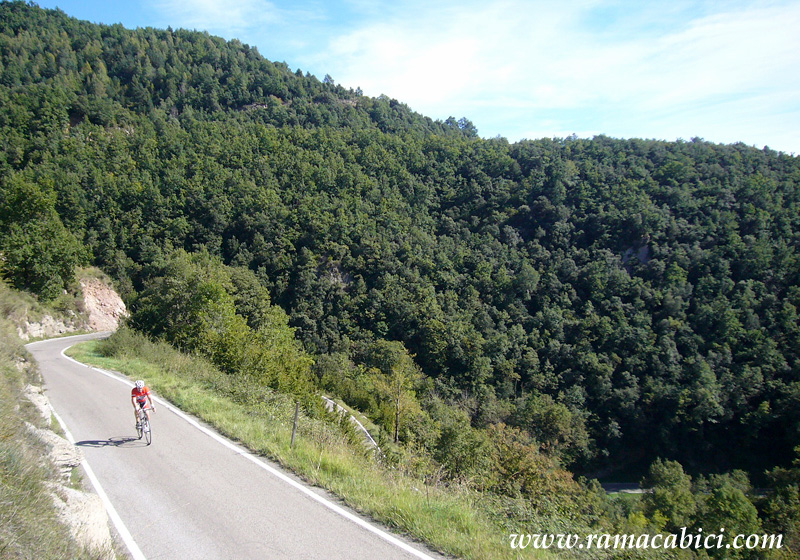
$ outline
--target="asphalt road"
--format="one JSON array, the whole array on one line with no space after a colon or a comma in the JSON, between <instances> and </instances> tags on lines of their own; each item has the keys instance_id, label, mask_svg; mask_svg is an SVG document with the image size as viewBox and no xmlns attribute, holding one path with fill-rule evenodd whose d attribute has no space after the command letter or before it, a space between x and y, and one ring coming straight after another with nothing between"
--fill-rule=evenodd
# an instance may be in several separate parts
<instances>
[{"instance_id":1,"label":"asphalt road","mask_svg":"<svg viewBox=\"0 0 800 560\"><path fill-rule=\"evenodd\" d=\"M156 397L157 412L152 416L153 442L150 446L137 439L130 399L131 381L107 372L76 363L62 355L63 349L97 334L32 343L26 347L40 365L46 395L78 446L84 451L85 459L111 505L113 520L118 514L118 533L129 542L132 557L154 559L288 559L353 560L441 558L418 545L401 540L338 505L319 489L305 487L274 464L256 458Z\"/></svg>"}]
</instances>

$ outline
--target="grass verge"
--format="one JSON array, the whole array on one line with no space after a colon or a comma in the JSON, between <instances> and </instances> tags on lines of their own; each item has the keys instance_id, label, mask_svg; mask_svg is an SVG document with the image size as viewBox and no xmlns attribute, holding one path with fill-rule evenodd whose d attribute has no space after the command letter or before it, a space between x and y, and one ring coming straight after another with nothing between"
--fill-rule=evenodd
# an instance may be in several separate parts
<instances>
[{"instance_id":1,"label":"grass verge","mask_svg":"<svg viewBox=\"0 0 800 560\"><path fill-rule=\"evenodd\" d=\"M69 529L59 521L58 513L53 500L51 486L59 477L49 460L43 444L33 437L25 422L41 427L42 419L22 393L26 384L35 381L35 372L24 360L25 352L10 322L3 318L0 322L0 429L0 559L88 559L97 557L79 547L72 538Z\"/></svg>"},{"instance_id":2,"label":"grass verge","mask_svg":"<svg viewBox=\"0 0 800 560\"><path fill-rule=\"evenodd\" d=\"M370 455L346 426L347 422L338 422L321 407L306 407L301 416L295 446L290 446L294 408L291 398L258 385L247 378L223 374L203 359L182 354L165 344L152 342L130 331L123 330L107 341L93 341L72 347L67 353L81 362L121 372L133 378L144 378L157 393L183 410L200 418L255 452L278 462L310 483L326 489L340 497L347 505L395 530L446 554L472 560L531 558L552 558L551 554L531 549L513 551L509 544L509 532L497 518L485 513L486 499L476 492L457 486L433 485L414 475L400 463L385 466Z\"/></svg>"}]
</instances>

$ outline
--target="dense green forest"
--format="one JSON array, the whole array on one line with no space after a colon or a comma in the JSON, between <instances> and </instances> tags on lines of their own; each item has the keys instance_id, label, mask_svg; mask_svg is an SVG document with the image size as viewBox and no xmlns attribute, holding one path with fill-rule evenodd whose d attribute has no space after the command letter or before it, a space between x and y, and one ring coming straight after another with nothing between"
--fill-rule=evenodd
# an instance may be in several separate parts
<instances>
[{"instance_id":1,"label":"dense green forest","mask_svg":"<svg viewBox=\"0 0 800 560\"><path fill-rule=\"evenodd\" d=\"M639 476L678 464L693 474L745 470L761 484L798 485L790 468L800 441L800 157L741 145L717 145L698 139L676 142L601 137L528 140L482 139L468 118L434 121L387 97L373 98L266 59L254 47L193 31L93 25L21 1L0 3L0 225L3 275L16 286L50 300L62 291L77 264L95 264L119 280L133 311L131 326L211 356L224 368L257 367L259 341L285 349L290 372L263 372L269 383L294 392L312 385L335 394L372 416L389 438L430 456L454 478L470 479L485 468L487 440L515 442L578 474Z\"/></svg>"}]
</instances>

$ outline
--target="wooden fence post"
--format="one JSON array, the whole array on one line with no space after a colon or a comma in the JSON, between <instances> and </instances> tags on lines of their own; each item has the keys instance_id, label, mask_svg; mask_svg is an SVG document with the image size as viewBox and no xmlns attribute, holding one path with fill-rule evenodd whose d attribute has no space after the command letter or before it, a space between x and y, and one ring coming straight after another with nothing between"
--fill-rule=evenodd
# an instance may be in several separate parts
<instances>
[{"instance_id":1,"label":"wooden fence post","mask_svg":"<svg viewBox=\"0 0 800 560\"><path fill-rule=\"evenodd\" d=\"M294 417L292 434L290 447L294 446L296 431L297 431L299 412L299 401L296 401L296 407Z\"/></svg>"}]
</instances>

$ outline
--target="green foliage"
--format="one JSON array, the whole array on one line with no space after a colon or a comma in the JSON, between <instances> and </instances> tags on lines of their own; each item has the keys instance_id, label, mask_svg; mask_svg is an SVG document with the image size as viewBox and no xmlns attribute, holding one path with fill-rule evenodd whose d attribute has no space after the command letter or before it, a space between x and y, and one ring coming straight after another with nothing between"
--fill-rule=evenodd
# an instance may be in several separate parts
<instances>
[{"instance_id":1,"label":"green foliage","mask_svg":"<svg viewBox=\"0 0 800 560\"><path fill-rule=\"evenodd\" d=\"M75 268L82 262L82 248L73 235L67 231L57 217L50 220L29 221L22 225L13 223L2 243L7 277L15 287L25 289L37 295L45 301L52 300L59 296L66 287L73 281Z\"/></svg>"},{"instance_id":2,"label":"green foliage","mask_svg":"<svg viewBox=\"0 0 800 560\"><path fill-rule=\"evenodd\" d=\"M284 312L278 308L273 308L271 312L265 319L265 323L256 331L252 342L248 341L246 347L247 359L242 369L262 382L283 392L304 397L308 396L313 387L310 378L310 371L314 360L303 350L302 346L296 339L294 329L288 325L288 318Z\"/></svg>"},{"instance_id":3,"label":"green foliage","mask_svg":"<svg viewBox=\"0 0 800 560\"><path fill-rule=\"evenodd\" d=\"M796 551L800 549L800 458L796 459L792 468L776 468L768 473L770 489L761 505L764 528L768 531L783 535L788 549ZM796 450L800 456L800 447Z\"/></svg>"},{"instance_id":4,"label":"green foliage","mask_svg":"<svg viewBox=\"0 0 800 560\"><path fill-rule=\"evenodd\" d=\"M369 346L366 351L365 362L373 368L370 372L372 379L371 385L375 389L379 408L383 409L382 419L384 426L391 427L391 432L395 443L399 442L401 429L401 424L406 422L409 415L420 410L416 394L416 390L422 381L422 374L404 347L401 343L379 340Z\"/></svg>"},{"instance_id":5,"label":"green foliage","mask_svg":"<svg viewBox=\"0 0 800 560\"><path fill-rule=\"evenodd\" d=\"M288 324L288 317L278 308L269 305L268 301L256 302L241 300L258 328L252 329L236 307L237 297L231 293L241 294L242 287L252 287L254 283L248 271L235 271L204 251L190 255L182 249L167 257L158 270L154 270L147 285L133 306L130 325L140 330L165 339L180 348L204 354L222 370L231 374L245 373L267 386L300 396L307 395L310 390L310 370L313 360L304 352Z\"/></svg>"},{"instance_id":6,"label":"green foliage","mask_svg":"<svg viewBox=\"0 0 800 560\"><path fill-rule=\"evenodd\" d=\"M521 496L535 504L537 511L544 515L551 515L568 519L577 518L583 501L590 499L588 493L573 478L572 474L557 465L553 458L540 452L537 445L520 429L498 424L487 429L488 446L492 468L485 472L487 488L503 495L514 496Z\"/></svg>"},{"instance_id":7,"label":"green foliage","mask_svg":"<svg viewBox=\"0 0 800 560\"><path fill-rule=\"evenodd\" d=\"M663 528L670 532L676 532L685 527L689 527L697 508L696 499L692 491L692 480L690 476L684 473L682 466L674 461L657 459L651 466L647 476L642 482L642 487L653 490L643 498L643 506L644 512L648 517L658 520L663 520Z\"/></svg>"},{"instance_id":8,"label":"green foliage","mask_svg":"<svg viewBox=\"0 0 800 560\"><path fill-rule=\"evenodd\" d=\"M590 452L588 448L589 439L584 420L579 414L570 410L565 404L556 402L553 398L546 395L532 395L518 401L514 422L525 428L541 445L542 449L556 455L576 459L582 454L587 456Z\"/></svg>"},{"instance_id":9,"label":"green foliage","mask_svg":"<svg viewBox=\"0 0 800 560\"><path fill-rule=\"evenodd\" d=\"M29 181L18 174L11 174L0 182L0 228L3 232L0 242L0 251L3 257L3 274L16 288L27 290L37 295L44 301L54 300L73 281L75 268L86 261L85 250L80 242L63 224L55 208L55 192Z\"/></svg>"},{"instance_id":10,"label":"green foliage","mask_svg":"<svg viewBox=\"0 0 800 560\"><path fill-rule=\"evenodd\" d=\"M614 500L606 503L604 518L612 522L618 531L652 535L657 532L676 534L684 532L709 538L710 547L686 553L686 558L757 559L766 558L781 560L794 557L797 533L796 472L784 469L777 469L770 473L772 488L765 497L754 493L747 473L740 470L698 478L694 483L678 462L657 459L650 467L648 476L643 479L642 485L646 490L639 502Z\"/></svg>"},{"instance_id":11,"label":"green foliage","mask_svg":"<svg viewBox=\"0 0 800 560\"><path fill-rule=\"evenodd\" d=\"M702 516L703 524L707 531L719 531L720 528L724 528L726 533L726 545L737 535L744 535L763 534L757 511L755 507L739 488L726 484L715 489L705 502ZM713 557L724 558L762 558L764 550L740 550L714 549L708 553Z\"/></svg>"},{"instance_id":12,"label":"green foliage","mask_svg":"<svg viewBox=\"0 0 800 560\"><path fill-rule=\"evenodd\" d=\"M487 487L487 475L498 465L489 458L490 443L487 434L472 428L468 414L461 408L447 405L436 399L427 406L436 428L435 433L425 442L434 459L445 469L449 477L458 480L474 480L479 487ZM509 488L500 488L495 482L494 489L502 491Z\"/></svg>"}]
</instances>

